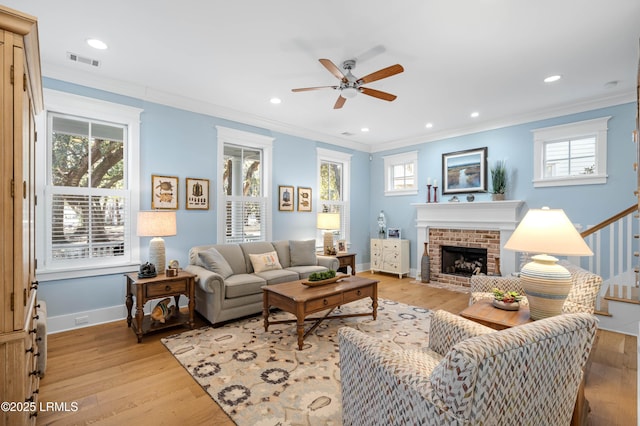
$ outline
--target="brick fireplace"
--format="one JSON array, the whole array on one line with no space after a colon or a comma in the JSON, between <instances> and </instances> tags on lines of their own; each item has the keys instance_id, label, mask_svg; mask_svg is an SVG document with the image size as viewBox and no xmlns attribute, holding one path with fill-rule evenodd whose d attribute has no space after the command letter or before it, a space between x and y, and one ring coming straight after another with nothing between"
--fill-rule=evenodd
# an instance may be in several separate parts
<instances>
[{"instance_id":1,"label":"brick fireplace","mask_svg":"<svg viewBox=\"0 0 640 426\"><path fill-rule=\"evenodd\" d=\"M480 248L487 250L486 267L487 274L495 274L497 269L496 259L498 259L500 272L505 276L514 272L518 269L516 253L502 248L517 226L525 212L523 200L500 201L414 204L417 210L417 254L416 265L420 266L425 242L429 242L430 270L431 280L440 283L469 286L470 277L446 273L441 270L441 246ZM418 266L416 276L420 280L420 267Z\"/></svg>"}]
</instances>

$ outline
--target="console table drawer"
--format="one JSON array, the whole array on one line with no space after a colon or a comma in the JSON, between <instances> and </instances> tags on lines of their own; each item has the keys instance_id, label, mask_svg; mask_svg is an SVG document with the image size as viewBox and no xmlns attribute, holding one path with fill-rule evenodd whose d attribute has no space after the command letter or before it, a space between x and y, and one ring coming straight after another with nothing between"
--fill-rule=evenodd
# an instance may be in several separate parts
<instances>
[{"instance_id":1,"label":"console table drawer","mask_svg":"<svg viewBox=\"0 0 640 426\"><path fill-rule=\"evenodd\" d=\"M339 304L342 303L343 298L343 294L336 294L323 298L311 300L307 302L307 306L306 311L309 313L315 312L330 308Z\"/></svg>"},{"instance_id":2,"label":"console table drawer","mask_svg":"<svg viewBox=\"0 0 640 426\"><path fill-rule=\"evenodd\" d=\"M151 298L165 296L168 294L177 293L182 293L187 294L188 285L186 280L182 280L178 281L166 282L160 282L146 285L147 298Z\"/></svg>"},{"instance_id":3,"label":"console table drawer","mask_svg":"<svg viewBox=\"0 0 640 426\"><path fill-rule=\"evenodd\" d=\"M351 290L344 293L343 303L347 304L346 303L364 298L365 297L372 297L373 292L371 287L365 287L359 289Z\"/></svg>"}]
</instances>

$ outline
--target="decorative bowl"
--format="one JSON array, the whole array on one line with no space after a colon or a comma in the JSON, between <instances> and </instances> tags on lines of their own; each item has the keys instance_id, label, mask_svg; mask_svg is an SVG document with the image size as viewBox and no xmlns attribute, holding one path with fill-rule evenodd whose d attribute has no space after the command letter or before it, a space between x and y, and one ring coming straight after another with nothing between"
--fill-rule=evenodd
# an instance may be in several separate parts
<instances>
[{"instance_id":1,"label":"decorative bowl","mask_svg":"<svg viewBox=\"0 0 640 426\"><path fill-rule=\"evenodd\" d=\"M510 311L514 311L519 309L519 302L510 302L508 303L494 299L493 302L493 306L497 308Z\"/></svg>"}]
</instances>

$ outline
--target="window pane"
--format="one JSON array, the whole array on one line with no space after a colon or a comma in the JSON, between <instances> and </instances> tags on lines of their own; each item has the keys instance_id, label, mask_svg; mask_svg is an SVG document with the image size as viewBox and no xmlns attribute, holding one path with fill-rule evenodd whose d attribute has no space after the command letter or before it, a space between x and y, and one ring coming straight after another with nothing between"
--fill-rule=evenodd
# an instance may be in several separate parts
<instances>
[{"instance_id":1,"label":"window pane","mask_svg":"<svg viewBox=\"0 0 640 426\"><path fill-rule=\"evenodd\" d=\"M124 183L124 143L119 141L115 141L100 139L94 139L90 158L91 162L91 188L123 189Z\"/></svg>"},{"instance_id":2,"label":"window pane","mask_svg":"<svg viewBox=\"0 0 640 426\"><path fill-rule=\"evenodd\" d=\"M262 213L266 205L264 201L254 201L228 200L225 206L226 222L225 239L225 243L235 243L251 241L263 241L265 238L265 230Z\"/></svg>"},{"instance_id":3,"label":"window pane","mask_svg":"<svg viewBox=\"0 0 640 426\"><path fill-rule=\"evenodd\" d=\"M321 200L342 200L342 164L329 162L321 162L320 197Z\"/></svg>"},{"instance_id":4,"label":"window pane","mask_svg":"<svg viewBox=\"0 0 640 426\"><path fill-rule=\"evenodd\" d=\"M126 201L124 197L114 196L95 196L71 194L54 194L52 198L52 233L51 237L52 245L52 260L84 259L91 258L120 256L124 255L124 240L126 216Z\"/></svg>"},{"instance_id":5,"label":"window pane","mask_svg":"<svg viewBox=\"0 0 640 426\"><path fill-rule=\"evenodd\" d=\"M226 195L240 195L252 197L258 197L262 196L262 184L261 180L262 172L261 161L262 151L258 149L253 149L229 145L224 145L223 173L223 193Z\"/></svg>"},{"instance_id":6,"label":"window pane","mask_svg":"<svg viewBox=\"0 0 640 426\"><path fill-rule=\"evenodd\" d=\"M78 187L88 187L89 127L89 123L54 116L52 120L53 131L52 136L51 180L53 185L57 186Z\"/></svg>"},{"instance_id":7,"label":"window pane","mask_svg":"<svg viewBox=\"0 0 640 426\"><path fill-rule=\"evenodd\" d=\"M580 139L557 142L546 143L544 155L545 160L544 171L544 177L574 176L584 174L590 174L595 173L595 149L596 137L588 137Z\"/></svg>"}]
</instances>

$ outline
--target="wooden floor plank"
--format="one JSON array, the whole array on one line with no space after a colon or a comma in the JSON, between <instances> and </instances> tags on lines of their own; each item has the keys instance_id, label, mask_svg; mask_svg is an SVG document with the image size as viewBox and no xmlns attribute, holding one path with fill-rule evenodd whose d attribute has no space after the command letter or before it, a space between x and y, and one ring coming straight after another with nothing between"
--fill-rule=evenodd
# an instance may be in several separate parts
<instances>
[{"instance_id":1,"label":"wooden floor plank","mask_svg":"<svg viewBox=\"0 0 640 426\"><path fill-rule=\"evenodd\" d=\"M139 345L135 335L123 320L116 322L50 335L48 339L48 367L40 388L40 402L78 402L79 410L75 412L41 412L36 420L38 425L95 424L102 425L144 424L215 425L227 426L234 424L223 411L172 356L160 342L161 337L183 331L180 327L145 336ZM637 423L636 401L637 393L637 341L635 337L599 330L599 337L585 390L591 409L589 425L629 425ZM378 293L380 297L430 309L443 309L456 314L468 306L469 294L444 290L415 282L410 278L398 279L396 275L363 273L359 275L380 280ZM205 320L198 316L197 327L206 325Z\"/></svg>"}]
</instances>

